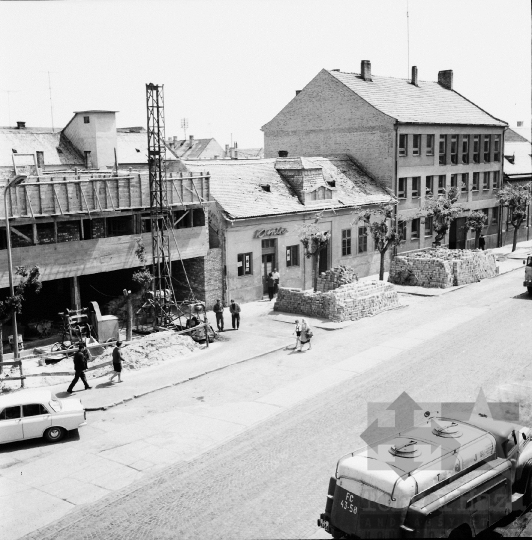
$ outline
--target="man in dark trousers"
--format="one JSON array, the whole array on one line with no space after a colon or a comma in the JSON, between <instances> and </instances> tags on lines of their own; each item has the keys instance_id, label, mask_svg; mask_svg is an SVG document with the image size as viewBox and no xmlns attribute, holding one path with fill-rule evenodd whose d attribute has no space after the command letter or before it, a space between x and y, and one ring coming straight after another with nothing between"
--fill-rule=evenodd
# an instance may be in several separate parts
<instances>
[{"instance_id":1,"label":"man in dark trousers","mask_svg":"<svg viewBox=\"0 0 532 540\"><path fill-rule=\"evenodd\" d=\"M232 299L231 298L230 308L229 308L232 318L232 328L237 330L239 329L240 319L240 315L241 309L239 304L237 303Z\"/></svg>"},{"instance_id":2,"label":"man in dark trousers","mask_svg":"<svg viewBox=\"0 0 532 540\"><path fill-rule=\"evenodd\" d=\"M483 234L481 234L479 238L479 249L484 250L485 250L485 239Z\"/></svg>"},{"instance_id":3,"label":"man in dark trousers","mask_svg":"<svg viewBox=\"0 0 532 540\"><path fill-rule=\"evenodd\" d=\"M82 341L78 345L78 351L74 355L74 360L75 376L73 380L67 390L68 393L71 394L76 383L81 379L85 386L85 389L89 389L92 387L89 386L84 372L87 368L87 363L86 356L84 353L85 345Z\"/></svg>"},{"instance_id":4,"label":"man in dark trousers","mask_svg":"<svg viewBox=\"0 0 532 540\"><path fill-rule=\"evenodd\" d=\"M223 332L224 330L224 319L223 312L224 308L219 299L218 299L215 304L213 310L216 316L216 320L218 329L218 331Z\"/></svg>"}]
</instances>

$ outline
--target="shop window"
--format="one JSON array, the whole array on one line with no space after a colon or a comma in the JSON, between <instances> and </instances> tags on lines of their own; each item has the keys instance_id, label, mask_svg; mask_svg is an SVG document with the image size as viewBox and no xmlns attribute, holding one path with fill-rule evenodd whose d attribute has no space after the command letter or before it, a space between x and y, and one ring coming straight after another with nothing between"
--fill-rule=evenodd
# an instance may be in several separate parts
<instances>
[{"instance_id":1,"label":"shop window","mask_svg":"<svg viewBox=\"0 0 532 540\"><path fill-rule=\"evenodd\" d=\"M299 245L294 245L292 246L287 246L286 251L286 266L288 267L299 266Z\"/></svg>"},{"instance_id":2,"label":"shop window","mask_svg":"<svg viewBox=\"0 0 532 540\"><path fill-rule=\"evenodd\" d=\"M469 183L469 173L463 173L462 176L461 192L466 192L468 191Z\"/></svg>"},{"instance_id":3,"label":"shop window","mask_svg":"<svg viewBox=\"0 0 532 540\"><path fill-rule=\"evenodd\" d=\"M483 190L485 191L490 189L490 172L484 172L483 175Z\"/></svg>"},{"instance_id":4,"label":"shop window","mask_svg":"<svg viewBox=\"0 0 532 540\"><path fill-rule=\"evenodd\" d=\"M205 225L205 213L203 209L204 208L197 208L192 211L193 212L192 216L193 220L193 227L201 227Z\"/></svg>"},{"instance_id":5,"label":"shop window","mask_svg":"<svg viewBox=\"0 0 532 540\"><path fill-rule=\"evenodd\" d=\"M426 136L426 155L429 156L433 156L434 154L434 134L430 134Z\"/></svg>"},{"instance_id":6,"label":"shop window","mask_svg":"<svg viewBox=\"0 0 532 540\"><path fill-rule=\"evenodd\" d=\"M479 191L479 172L475 172L473 173L472 184L472 191Z\"/></svg>"},{"instance_id":7,"label":"shop window","mask_svg":"<svg viewBox=\"0 0 532 540\"><path fill-rule=\"evenodd\" d=\"M469 163L469 135L466 135L462 136L462 163L467 164Z\"/></svg>"},{"instance_id":8,"label":"shop window","mask_svg":"<svg viewBox=\"0 0 532 540\"><path fill-rule=\"evenodd\" d=\"M406 134L400 134L399 137L399 156L407 156L407 147L408 135Z\"/></svg>"},{"instance_id":9,"label":"shop window","mask_svg":"<svg viewBox=\"0 0 532 540\"><path fill-rule=\"evenodd\" d=\"M452 135L451 138L451 163L453 164L457 164L458 162L458 135Z\"/></svg>"},{"instance_id":10,"label":"shop window","mask_svg":"<svg viewBox=\"0 0 532 540\"><path fill-rule=\"evenodd\" d=\"M426 177L426 191L425 189L426 196L432 196L433 194L433 186L434 178L432 175Z\"/></svg>"},{"instance_id":11,"label":"shop window","mask_svg":"<svg viewBox=\"0 0 532 540\"><path fill-rule=\"evenodd\" d=\"M494 138L494 154L493 158L495 162L499 162L501 158L500 154L501 142L501 136L499 135L495 135Z\"/></svg>"},{"instance_id":12,"label":"shop window","mask_svg":"<svg viewBox=\"0 0 532 540\"><path fill-rule=\"evenodd\" d=\"M491 140L491 136L489 135L485 135L484 138L484 147L483 151L484 157L484 162L489 164L490 160Z\"/></svg>"},{"instance_id":13,"label":"shop window","mask_svg":"<svg viewBox=\"0 0 532 540\"><path fill-rule=\"evenodd\" d=\"M367 252L368 248L367 241L368 237L367 232L367 227L363 226L362 227L358 227L358 253L362 253Z\"/></svg>"},{"instance_id":14,"label":"shop window","mask_svg":"<svg viewBox=\"0 0 532 540\"><path fill-rule=\"evenodd\" d=\"M413 136L412 153L413 156L418 156L420 155L421 145L421 135L417 134L418 135L414 134Z\"/></svg>"},{"instance_id":15,"label":"shop window","mask_svg":"<svg viewBox=\"0 0 532 540\"><path fill-rule=\"evenodd\" d=\"M238 254L237 259L237 276L252 275L252 252L248 253Z\"/></svg>"},{"instance_id":16,"label":"shop window","mask_svg":"<svg viewBox=\"0 0 532 540\"><path fill-rule=\"evenodd\" d=\"M113 237L133 234L133 216L128 216L107 218L107 237Z\"/></svg>"},{"instance_id":17,"label":"shop window","mask_svg":"<svg viewBox=\"0 0 532 540\"><path fill-rule=\"evenodd\" d=\"M351 255L352 251L351 250L351 229L344 229L346 230L342 230L342 256L347 256Z\"/></svg>"},{"instance_id":18,"label":"shop window","mask_svg":"<svg viewBox=\"0 0 532 540\"><path fill-rule=\"evenodd\" d=\"M426 217L425 220L425 237L432 237L433 233L433 218L432 216L430 217Z\"/></svg>"},{"instance_id":19,"label":"shop window","mask_svg":"<svg viewBox=\"0 0 532 540\"><path fill-rule=\"evenodd\" d=\"M438 180L438 194L445 194L446 192L446 175L439 175Z\"/></svg>"},{"instance_id":20,"label":"shop window","mask_svg":"<svg viewBox=\"0 0 532 540\"><path fill-rule=\"evenodd\" d=\"M475 135L473 138L473 162L476 163L480 163L480 135Z\"/></svg>"},{"instance_id":21,"label":"shop window","mask_svg":"<svg viewBox=\"0 0 532 540\"><path fill-rule=\"evenodd\" d=\"M420 238L419 237L420 220L419 218L417 219L413 219L411 223L411 238L412 240Z\"/></svg>"},{"instance_id":22,"label":"shop window","mask_svg":"<svg viewBox=\"0 0 532 540\"><path fill-rule=\"evenodd\" d=\"M446 163L447 140L447 135L440 135L439 142L439 164L441 165L445 165Z\"/></svg>"},{"instance_id":23,"label":"shop window","mask_svg":"<svg viewBox=\"0 0 532 540\"><path fill-rule=\"evenodd\" d=\"M412 198L418 198L420 195L420 191L421 177L413 177L412 180Z\"/></svg>"},{"instance_id":24,"label":"shop window","mask_svg":"<svg viewBox=\"0 0 532 540\"><path fill-rule=\"evenodd\" d=\"M406 199L407 193L407 179L405 178L399 178L398 181L398 198L401 199Z\"/></svg>"}]
</instances>

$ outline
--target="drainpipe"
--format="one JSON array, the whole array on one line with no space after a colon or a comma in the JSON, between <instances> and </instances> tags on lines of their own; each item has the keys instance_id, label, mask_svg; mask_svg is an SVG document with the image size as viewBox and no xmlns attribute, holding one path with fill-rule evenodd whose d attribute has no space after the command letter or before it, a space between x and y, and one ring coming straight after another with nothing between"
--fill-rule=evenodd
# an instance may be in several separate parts
<instances>
[{"instance_id":1,"label":"drainpipe","mask_svg":"<svg viewBox=\"0 0 532 540\"><path fill-rule=\"evenodd\" d=\"M501 142L501 155L500 176L499 189L503 188L504 178L504 151L505 133L508 128L504 128L502 133ZM497 247L502 247L502 213L503 209L501 204L499 203L498 228Z\"/></svg>"},{"instance_id":2,"label":"drainpipe","mask_svg":"<svg viewBox=\"0 0 532 540\"><path fill-rule=\"evenodd\" d=\"M396 204L394 208L394 214L395 230L398 231L398 178L397 180L398 172L398 125L396 120L394 125L395 135L394 163L394 194L396 198ZM397 245L394 245L392 253L392 258L397 255Z\"/></svg>"}]
</instances>

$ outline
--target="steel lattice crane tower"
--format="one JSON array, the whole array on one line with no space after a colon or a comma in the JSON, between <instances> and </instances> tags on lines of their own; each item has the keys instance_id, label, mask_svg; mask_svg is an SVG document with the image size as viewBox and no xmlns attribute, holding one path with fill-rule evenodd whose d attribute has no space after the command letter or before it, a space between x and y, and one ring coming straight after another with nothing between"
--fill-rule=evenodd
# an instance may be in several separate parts
<instances>
[{"instance_id":1,"label":"steel lattice crane tower","mask_svg":"<svg viewBox=\"0 0 532 540\"><path fill-rule=\"evenodd\" d=\"M153 266L153 273L154 277L152 285L154 308L154 328L168 326L173 320L172 308L175 304L175 298L172 283L169 233L171 226L171 211L168 203L165 162L166 158L164 108L164 85L155 85L151 83L146 85L147 119L148 151L150 198L150 219L152 242Z\"/></svg>"}]
</instances>

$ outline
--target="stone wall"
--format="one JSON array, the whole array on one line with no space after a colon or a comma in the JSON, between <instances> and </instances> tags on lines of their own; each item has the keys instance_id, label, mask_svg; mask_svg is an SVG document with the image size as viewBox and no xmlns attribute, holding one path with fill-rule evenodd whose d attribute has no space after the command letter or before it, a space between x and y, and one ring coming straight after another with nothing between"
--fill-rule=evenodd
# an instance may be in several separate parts
<instances>
[{"instance_id":1,"label":"stone wall","mask_svg":"<svg viewBox=\"0 0 532 540\"><path fill-rule=\"evenodd\" d=\"M317 281L317 290L320 292L326 292L332 290L349 283L358 282L358 277L353 269L345 266L340 266L320 274Z\"/></svg>"},{"instance_id":2,"label":"stone wall","mask_svg":"<svg viewBox=\"0 0 532 540\"><path fill-rule=\"evenodd\" d=\"M389 277L389 282L401 285L419 286L429 288L444 288L476 282L489 277L497 275L496 258L490 251L472 250L453 250L445 248L430 248L396 256L392 262Z\"/></svg>"},{"instance_id":3,"label":"stone wall","mask_svg":"<svg viewBox=\"0 0 532 540\"><path fill-rule=\"evenodd\" d=\"M277 297L274 307L274 311L279 311L329 319L334 322L340 322L348 320L355 320L376 314L399 305L397 294L392 284L376 281L374 282L356 282L348 283L328 292L303 291L299 289L280 288Z\"/></svg>"}]
</instances>

